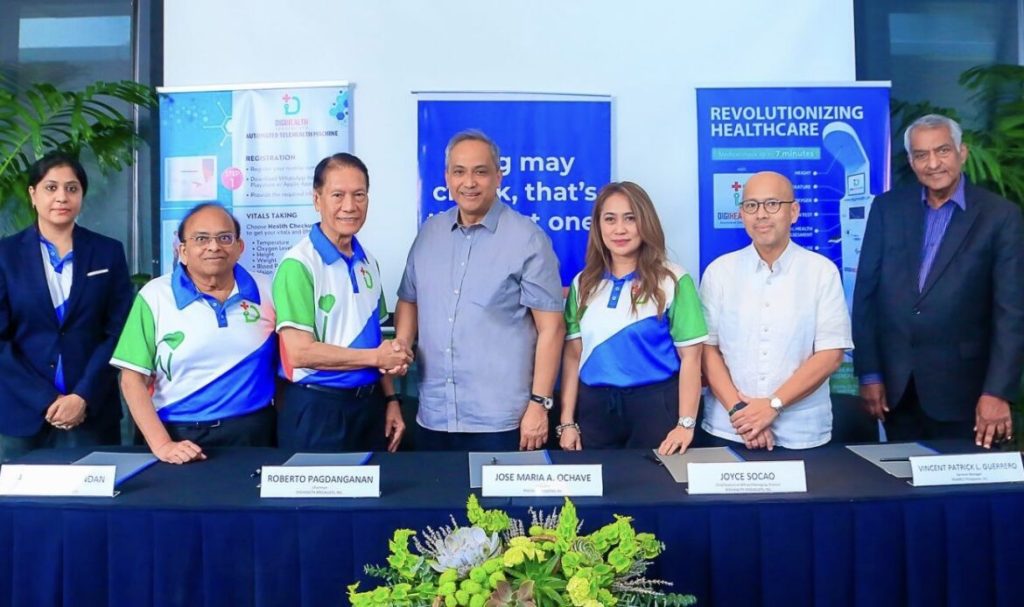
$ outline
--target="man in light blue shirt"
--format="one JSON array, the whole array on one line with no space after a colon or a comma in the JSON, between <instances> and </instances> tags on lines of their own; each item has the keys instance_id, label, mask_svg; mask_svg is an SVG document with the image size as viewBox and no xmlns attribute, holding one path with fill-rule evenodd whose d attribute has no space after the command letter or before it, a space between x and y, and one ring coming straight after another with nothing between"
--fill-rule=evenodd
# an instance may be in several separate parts
<instances>
[{"instance_id":1,"label":"man in light blue shirt","mask_svg":"<svg viewBox=\"0 0 1024 607\"><path fill-rule=\"evenodd\" d=\"M457 206L424 222L412 247L397 297L397 339L410 344L419 333L418 356L420 374L417 448L429 450L506 450L542 448L548 437L548 416L565 331L561 313L563 299L558 264L549 238L534 222L496 199L501 176L497 146L480 131L465 131L454 136L446 148L446 184Z\"/></svg>"}]
</instances>

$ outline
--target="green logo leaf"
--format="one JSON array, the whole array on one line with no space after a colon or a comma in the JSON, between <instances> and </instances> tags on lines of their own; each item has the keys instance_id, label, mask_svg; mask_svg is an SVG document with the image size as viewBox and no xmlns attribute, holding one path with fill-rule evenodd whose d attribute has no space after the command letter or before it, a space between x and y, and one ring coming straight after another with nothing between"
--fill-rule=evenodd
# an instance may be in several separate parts
<instances>
[{"instance_id":1,"label":"green logo leaf","mask_svg":"<svg viewBox=\"0 0 1024 607\"><path fill-rule=\"evenodd\" d=\"M325 313L330 313L334 306L336 302L335 296L331 294L327 294L320 297L318 301L318 308Z\"/></svg>"},{"instance_id":2,"label":"green logo leaf","mask_svg":"<svg viewBox=\"0 0 1024 607\"><path fill-rule=\"evenodd\" d=\"M165 335L158 343L166 343L170 347L172 351L179 347L183 341L185 336L183 332L177 331Z\"/></svg>"},{"instance_id":3,"label":"green logo leaf","mask_svg":"<svg viewBox=\"0 0 1024 607\"><path fill-rule=\"evenodd\" d=\"M182 331L177 331L166 334L156 343L158 349L161 344L165 344L171 349L172 353L168 353L165 361L158 355L156 359L156 366L164 371L168 381L173 381L171 369L171 360L173 356L173 351L183 343L185 336Z\"/></svg>"}]
</instances>

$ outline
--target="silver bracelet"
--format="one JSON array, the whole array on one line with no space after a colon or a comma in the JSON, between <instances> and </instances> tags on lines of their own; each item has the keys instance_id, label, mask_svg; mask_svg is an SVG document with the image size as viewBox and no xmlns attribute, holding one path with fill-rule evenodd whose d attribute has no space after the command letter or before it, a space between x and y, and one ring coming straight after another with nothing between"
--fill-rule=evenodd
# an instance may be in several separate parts
<instances>
[{"instance_id":1,"label":"silver bracelet","mask_svg":"<svg viewBox=\"0 0 1024 607\"><path fill-rule=\"evenodd\" d=\"M574 429L578 434L581 434L579 426L577 423L573 422L574 423L567 423L556 426L556 437L561 438L562 434L565 429L570 428Z\"/></svg>"}]
</instances>

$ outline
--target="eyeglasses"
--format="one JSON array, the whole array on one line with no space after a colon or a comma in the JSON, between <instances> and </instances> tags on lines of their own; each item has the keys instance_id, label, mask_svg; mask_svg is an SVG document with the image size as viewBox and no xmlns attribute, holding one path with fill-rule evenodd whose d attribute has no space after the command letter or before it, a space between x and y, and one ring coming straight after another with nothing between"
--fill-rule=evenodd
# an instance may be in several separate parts
<instances>
[{"instance_id":1,"label":"eyeglasses","mask_svg":"<svg viewBox=\"0 0 1024 607\"><path fill-rule=\"evenodd\" d=\"M786 200L769 199L762 201L752 199L741 201L738 205L743 212L747 214L756 214L762 205L768 214L775 214L780 210L783 204L792 204L796 200Z\"/></svg>"},{"instance_id":2,"label":"eyeglasses","mask_svg":"<svg viewBox=\"0 0 1024 607\"><path fill-rule=\"evenodd\" d=\"M232 233L224 233L213 236L206 234L197 234L187 238L198 246L203 247L208 245L214 240L220 245L226 247L233 245L238 238Z\"/></svg>"}]
</instances>

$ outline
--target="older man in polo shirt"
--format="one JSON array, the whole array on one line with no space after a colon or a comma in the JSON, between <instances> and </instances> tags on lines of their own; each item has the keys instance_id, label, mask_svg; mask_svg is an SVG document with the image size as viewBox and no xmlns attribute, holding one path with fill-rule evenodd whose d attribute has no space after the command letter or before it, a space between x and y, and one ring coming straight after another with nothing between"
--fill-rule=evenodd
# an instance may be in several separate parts
<instances>
[{"instance_id":1,"label":"older man in polo shirt","mask_svg":"<svg viewBox=\"0 0 1024 607\"><path fill-rule=\"evenodd\" d=\"M278 439L280 448L309 451L396 451L406 428L389 373L404 373L413 353L382 337L381 323L387 316L378 263L356 237L366 220L370 202L368 169L361 159L349 153L339 153L322 159L313 172L313 202L321 220L287 252L275 275L273 287L281 345L282 366L276 401L279 410Z\"/></svg>"},{"instance_id":2,"label":"older man in polo shirt","mask_svg":"<svg viewBox=\"0 0 1024 607\"><path fill-rule=\"evenodd\" d=\"M457 206L428 220L421 228L411 250L398 295L397 340L412 343L418 332L420 391L418 448L429 450L508 450L541 448L547 440L548 418L565 330L561 314L563 297L557 261L548 236L532 221L496 199L501 176L497 146L480 131L466 131L453 136L446 149L446 184Z\"/></svg>"},{"instance_id":3,"label":"older man in polo shirt","mask_svg":"<svg viewBox=\"0 0 1024 607\"><path fill-rule=\"evenodd\" d=\"M202 449L213 446L273 446L276 416L272 405L277 359L275 317L269 278L250 273L237 263L244 248L237 220L219 205L208 203L197 206L184 217L178 231L180 263L176 263L173 271L148 283L137 296L110 363L121 370L121 389L134 421L152 452L162 461L179 464L207 458Z\"/></svg>"}]
</instances>

